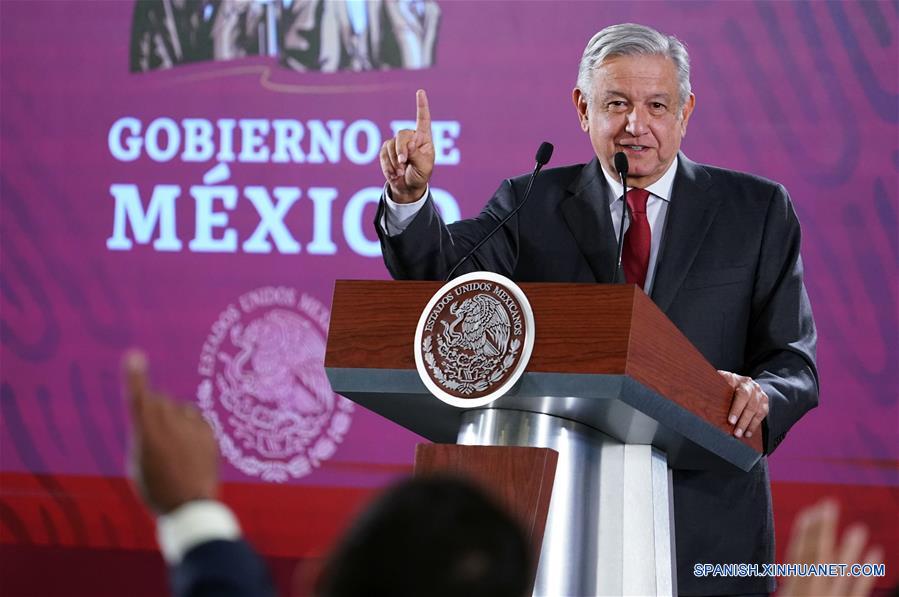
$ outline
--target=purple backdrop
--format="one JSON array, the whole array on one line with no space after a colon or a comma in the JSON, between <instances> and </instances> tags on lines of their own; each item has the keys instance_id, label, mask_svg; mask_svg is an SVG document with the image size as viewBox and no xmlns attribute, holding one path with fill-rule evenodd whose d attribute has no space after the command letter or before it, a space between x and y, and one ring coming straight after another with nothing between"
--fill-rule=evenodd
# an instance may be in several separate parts
<instances>
[{"instance_id":1,"label":"purple backdrop","mask_svg":"<svg viewBox=\"0 0 899 597\"><path fill-rule=\"evenodd\" d=\"M190 64L147 73L128 72L133 2L4 2L0 22L2 206L0 210L2 363L0 472L121 477L127 432L118 386L118 359L125 348L140 345L149 353L156 381L176 396L196 401L202 348L220 314L247 292L266 287L287 287L328 307L335 278L386 278L380 256L373 255L372 202L382 179L374 150L396 121L414 119L414 89L426 88L446 146L432 182L465 217L475 215L503 178L527 171L540 140L555 143L554 165L590 160L590 142L579 129L570 97L582 48L593 32L614 22L636 21L676 34L690 50L697 105L683 149L694 160L760 174L787 186L802 220L806 280L819 330L820 406L798 424L771 460L774 481L879 488L894 497L899 481L899 389L897 301L899 134L896 2L682 3L442 2L435 65L425 69L330 74L293 72L264 57ZM306 132L299 144L304 163L277 163L273 133L266 137L270 155L247 151L248 161L207 159L184 161L181 150L165 161L171 138L159 135L155 161L144 146L133 161L127 154L128 122L165 129L169 118L183 136L182 120L259 119L300 121ZM291 485L377 487L410 463L416 436L357 407L341 439L310 473L286 478ZM277 198L299 189L300 197L283 218L284 227L301 249L294 255L268 237L271 253L248 253L245 245L261 220L250 195ZM212 207L237 235L235 252L203 252L190 247L197 228L210 226L197 197L216 185L237 195L230 211L220 199ZM115 216L137 192L144 210L155 190L181 250L165 251L153 246L166 224L160 219L147 243L135 238L136 211L117 237ZM311 138L332 119L343 132L334 164L325 147L317 164ZM226 464L225 479L261 483L260 477ZM877 516L896 534L895 517L881 511ZM114 248L124 237L134 242L128 251ZM213 238L222 238L226 228L212 226ZM125 133L109 135L123 121ZM216 133L214 152L224 151Z\"/></svg>"}]
</instances>

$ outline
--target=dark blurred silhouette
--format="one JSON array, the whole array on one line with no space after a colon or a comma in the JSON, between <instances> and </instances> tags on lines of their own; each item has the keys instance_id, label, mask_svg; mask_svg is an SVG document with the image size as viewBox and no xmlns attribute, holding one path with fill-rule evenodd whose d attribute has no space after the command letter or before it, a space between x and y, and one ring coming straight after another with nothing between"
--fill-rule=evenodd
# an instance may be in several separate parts
<instances>
[{"instance_id":1,"label":"dark blurred silhouette","mask_svg":"<svg viewBox=\"0 0 899 597\"><path fill-rule=\"evenodd\" d=\"M522 597L528 590L528 573L531 567L529 552L523 533L513 519L472 485L457 479L435 477L409 479L385 493L358 519L341 541L325 568L316 593L323 597L377 596L408 597L428 596L433 597Z\"/></svg>"}]
</instances>

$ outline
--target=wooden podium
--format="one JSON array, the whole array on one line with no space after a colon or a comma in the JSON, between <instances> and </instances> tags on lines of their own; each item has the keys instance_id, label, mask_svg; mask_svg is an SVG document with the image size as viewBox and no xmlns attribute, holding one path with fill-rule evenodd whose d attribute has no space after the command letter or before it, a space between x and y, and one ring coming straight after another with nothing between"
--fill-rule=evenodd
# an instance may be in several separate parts
<instances>
[{"instance_id":1,"label":"wooden podium","mask_svg":"<svg viewBox=\"0 0 899 597\"><path fill-rule=\"evenodd\" d=\"M543 283L521 284L534 312L536 339L527 370L513 390L484 408L458 409L430 395L416 372L413 351L415 328L424 307L442 282L336 281L325 365L333 390L432 441L473 446L527 446L558 451L548 513L504 500L539 532L541 514L545 521L534 595L676 595L671 469L750 469L761 457L761 433L750 439L735 439L726 420L733 394L727 383L640 289L635 286ZM469 450L463 458L469 469L483 468L479 457ZM519 482L508 476L494 494L517 495L508 486ZM532 470L551 471L551 461ZM530 534L539 545L540 532Z\"/></svg>"}]
</instances>

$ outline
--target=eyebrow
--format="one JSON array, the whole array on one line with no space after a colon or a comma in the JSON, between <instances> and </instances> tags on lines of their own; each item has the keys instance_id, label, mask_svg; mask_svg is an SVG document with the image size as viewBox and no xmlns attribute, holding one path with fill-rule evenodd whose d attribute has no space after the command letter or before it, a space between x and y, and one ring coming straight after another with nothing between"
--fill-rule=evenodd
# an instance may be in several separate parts
<instances>
[{"instance_id":1,"label":"eyebrow","mask_svg":"<svg viewBox=\"0 0 899 597\"><path fill-rule=\"evenodd\" d=\"M614 98L620 98L630 100L624 92L612 90L605 92L602 96L603 101ZM647 101L662 100L669 103L671 100L671 96L666 93L659 93L651 95L647 99Z\"/></svg>"}]
</instances>

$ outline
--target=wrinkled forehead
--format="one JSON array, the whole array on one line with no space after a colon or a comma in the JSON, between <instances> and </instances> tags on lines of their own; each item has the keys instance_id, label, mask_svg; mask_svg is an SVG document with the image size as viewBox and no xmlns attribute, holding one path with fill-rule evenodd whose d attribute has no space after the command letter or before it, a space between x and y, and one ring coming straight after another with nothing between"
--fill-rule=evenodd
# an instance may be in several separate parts
<instances>
[{"instance_id":1,"label":"wrinkled forehead","mask_svg":"<svg viewBox=\"0 0 899 597\"><path fill-rule=\"evenodd\" d=\"M651 78L662 80L670 80L676 83L677 79L677 67L672 59L664 55L648 54L638 54L634 55L615 55L607 57L596 65L594 69L594 75L611 76L617 78L628 77Z\"/></svg>"},{"instance_id":2,"label":"wrinkled forehead","mask_svg":"<svg viewBox=\"0 0 899 597\"><path fill-rule=\"evenodd\" d=\"M652 55L625 55L623 56L612 56L599 63L594 71L594 92L602 93L615 92L626 94L637 93L642 96L651 95L665 95L677 98L678 90L677 70L674 62L666 56Z\"/></svg>"}]
</instances>

